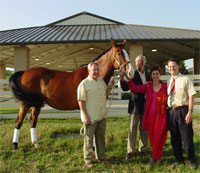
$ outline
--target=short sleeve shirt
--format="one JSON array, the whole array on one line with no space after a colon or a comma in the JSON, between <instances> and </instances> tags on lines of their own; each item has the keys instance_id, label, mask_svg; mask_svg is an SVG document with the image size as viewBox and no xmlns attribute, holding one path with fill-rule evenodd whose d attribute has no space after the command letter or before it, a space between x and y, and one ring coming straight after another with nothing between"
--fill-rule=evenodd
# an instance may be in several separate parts
<instances>
[{"instance_id":1,"label":"short sleeve shirt","mask_svg":"<svg viewBox=\"0 0 200 173\"><path fill-rule=\"evenodd\" d=\"M96 81L89 76L81 82L78 87L77 92L77 100L85 101L86 106L86 110L88 114L92 122L101 120L105 117L107 113L106 100L106 94L107 86L103 79L99 78L98 77ZM84 121L84 117L82 111L81 112L81 118L82 122Z\"/></svg>"},{"instance_id":2,"label":"short sleeve shirt","mask_svg":"<svg viewBox=\"0 0 200 173\"><path fill-rule=\"evenodd\" d=\"M173 107L189 105L189 97L195 94L196 94L196 90L194 88L193 82L191 81L189 77L178 74L179 75L175 76L168 81L168 96L169 94L168 101L168 105L169 107ZM175 81L175 95L172 93L170 93L170 89L171 83L174 77Z\"/></svg>"}]
</instances>

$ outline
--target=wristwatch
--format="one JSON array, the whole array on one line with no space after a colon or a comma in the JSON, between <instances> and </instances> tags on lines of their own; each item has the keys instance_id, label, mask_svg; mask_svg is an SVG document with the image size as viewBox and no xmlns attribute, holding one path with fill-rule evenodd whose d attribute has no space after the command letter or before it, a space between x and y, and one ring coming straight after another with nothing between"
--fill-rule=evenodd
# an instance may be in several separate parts
<instances>
[{"instance_id":1,"label":"wristwatch","mask_svg":"<svg viewBox=\"0 0 200 173\"><path fill-rule=\"evenodd\" d=\"M193 109L189 109L188 111L193 113Z\"/></svg>"}]
</instances>

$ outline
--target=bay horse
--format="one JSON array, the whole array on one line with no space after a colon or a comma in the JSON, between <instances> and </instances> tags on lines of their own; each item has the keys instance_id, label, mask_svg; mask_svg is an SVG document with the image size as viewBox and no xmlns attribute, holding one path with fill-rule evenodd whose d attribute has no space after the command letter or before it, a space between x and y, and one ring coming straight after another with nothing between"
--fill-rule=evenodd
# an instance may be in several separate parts
<instances>
[{"instance_id":1,"label":"bay horse","mask_svg":"<svg viewBox=\"0 0 200 173\"><path fill-rule=\"evenodd\" d=\"M31 129L31 141L36 147L40 147L37 140L36 127L38 118L41 109L46 102L50 106L56 109L63 110L71 110L80 109L77 100L77 88L80 82L88 76L87 65L79 68L72 72L67 72L49 69L40 67L17 72L13 74L9 80L11 89L14 95L20 102L20 108L16 122L13 139L13 149L18 149L18 145L19 131L23 123L23 121L29 109L32 107L32 112L30 117ZM133 78L134 72L133 66L130 62L128 55L124 47L126 43L126 39L122 44L117 44L111 37L111 45L113 46L97 58L95 62L99 64L99 76L108 84L111 77L113 75L114 69L124 68L126 72L127 78Z\"/></svg>"}]
</instances>

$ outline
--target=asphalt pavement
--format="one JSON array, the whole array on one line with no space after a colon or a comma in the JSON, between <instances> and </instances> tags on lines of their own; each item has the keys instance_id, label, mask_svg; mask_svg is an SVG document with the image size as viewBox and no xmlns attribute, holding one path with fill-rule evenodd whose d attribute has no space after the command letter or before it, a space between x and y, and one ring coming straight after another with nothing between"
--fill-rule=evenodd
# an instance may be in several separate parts
<instances>
[{"instance_id":1,"label":"asphalt pavement","mask_svg":"<svg viewBox=\"0 0 200 173\"><path fill-rule=\"evenodd\" d=\"M38 117L43 119L46 118L46 119L51 118L55 119L58 118L67 118L76 117L80 117L80 110L64 111L54 109L46 104L41 110L40 116ZM111 100L113 101L108 100L107 103L108 111L107 115L110 116L128 116L129 114L127 113L128 105L128 100ZM19 105L19 103L14 101L10 101L8 102L0 102L0 107L18 107ZM15 119L17 118L17 114L0 114L0 119ZM194 108L194 113L200 113L200 107L199 105L195 105ZM30 114L27 114L26 118L30 118ZM111 106L109 105L111 104ZM109 107L110 106L110 109Z\"/></svg>"},{"instance_id":2,"label":"asphalt pavement","mask_svg":"<svg viewBox=\"0 0 200 173\"><path fill-rule=\"evenodd\" d=\"M76 117L80 117L80 110L64 111L58 110L51 107L47 105L45 105L41 110L41 112L39 116L39 118L43 119L46 118L67 118ZM128 116L127 110L128 108L128 100L111 100L113 101L108 100L107 103L108 111L107 115L110 116ZM13 102L2 102L0 103L0 107L18 107L20 103L16 102L12 101ZM17 114L0 114L0 118L5 119L15 119L17 118ZM26 118L30 118L30 114L27 114ZM111 103L111 107L110 104ZM110 105L110 108L109 107Z\"/></svg>"}]
</instances>

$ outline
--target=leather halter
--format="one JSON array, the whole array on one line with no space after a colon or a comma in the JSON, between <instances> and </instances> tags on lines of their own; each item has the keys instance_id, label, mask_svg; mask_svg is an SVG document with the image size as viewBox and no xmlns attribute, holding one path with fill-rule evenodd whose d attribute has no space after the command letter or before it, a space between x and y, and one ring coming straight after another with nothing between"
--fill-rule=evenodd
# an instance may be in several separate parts
<instances>
[{"instance_id":1,"label":"leather halter","mask_svg":"<svg viewBox=\"0 0 200 173\"><path fill-rule=\"evenodd\" d=\"M125 69L126 65L127 65L132 62L129 61L127 63L123 64L122 64L117 60L115 56L114 57L114 62L116 62L119 66L118 70L121 66L122 67ZM114 55L115 55L115 51L113 50Z\"/></svg>"}]
</instances>

